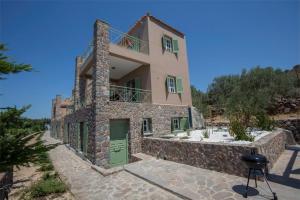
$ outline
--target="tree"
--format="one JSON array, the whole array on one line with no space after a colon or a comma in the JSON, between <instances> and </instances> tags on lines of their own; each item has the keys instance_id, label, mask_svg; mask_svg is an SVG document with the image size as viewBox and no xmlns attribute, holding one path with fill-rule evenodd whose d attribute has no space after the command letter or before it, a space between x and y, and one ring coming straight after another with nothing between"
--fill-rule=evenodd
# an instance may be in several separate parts
<instances>
[{"instance_id":1,"label":"tree","mask_svg":"<svg viewBox=\"0 0 300 200\"><path fill-rule=\"evenodd\" d=\"M36 131L40 131L43 130L44 125L40 124L44 122L35 121L28 119L23 118L22 114L31 107L30 106L26 106L20 109L7 107L6 110L0 112L0 171L8 171L12 170L12 166L26 165L30 162L36 162L39 154L44 152L49 149L43 145L41 141L38 140L32 141L33 138L36 137ZM7 57L3 53L6 49L4 45L0 43L0 79L5 79L3 75L18 73L24 71L31 71L32 69L31 65L21 64L15 64L14 62L10 62Z\"/></svg>"},{"instance_id":2,"label":"tree","mask_svg":"<svg viewBox=\"0 0 300 200\"><path fill-rule=\"evenodd\" d=\"M195 107L202 113L204 117L208 117L209 112L208 107L208 97L206 93L204 93L197 89L192 85L191 88L192 103L194 107Z\"/></svg>"},{"instance_id":3,"label":"tree","mask_svg":"<svg viewBox=\"0 0 300 200\"><path fill-rule=\"evenodd\" d=\"M33 127L40 124L34 124L38 121L35 120L25 119L21 115L28 110L30 106L27 106L20 109L14 108L9 109L5 111L0 112L0 171L4 171L14 166L27 165L39 161L39 155L48 150L51 146L44 146L42 141L38 140L32 141L40 133L34 131L41 131L44 129L42 127L33 131L32 128ZM31 126L27 126L29 121L30 121Z\"/></svg>"},{"instance_id":4,"label":"tree","mask_svg":"<svg viewBox=\"0 0 300 200\"><path fill-rule=\"evenodd\" d=\"M4 76L9 74L13 74L25 71L30 72L28 71L32 71L32 69L31 65L25 64L16 64L15 62L11 61L9 61L9 57L4 55L4 51L6 51L7 50L4 44L0 43L0 80L5 78Z\"/></svg>"}]
</instances>

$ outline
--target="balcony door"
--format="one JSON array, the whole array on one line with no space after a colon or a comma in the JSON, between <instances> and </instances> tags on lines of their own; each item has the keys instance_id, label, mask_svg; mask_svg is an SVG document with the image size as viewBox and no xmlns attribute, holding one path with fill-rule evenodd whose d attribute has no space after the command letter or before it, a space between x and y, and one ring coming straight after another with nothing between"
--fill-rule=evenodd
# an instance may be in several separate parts
<instances>
[{"instance_id":1,"label":"balcony door","mask_svg":"<svg viewBox=\"0 0 300 200\"><path fill-rule=\"evenodd\" d=\"M126 83L126 87L128 88L127 90L128 100L131 101L136 102L140 102L141 100L141 94L139 89L141 89L141 82L140 78L136 78L131 80Z\"/></svg>"}]
</instances>

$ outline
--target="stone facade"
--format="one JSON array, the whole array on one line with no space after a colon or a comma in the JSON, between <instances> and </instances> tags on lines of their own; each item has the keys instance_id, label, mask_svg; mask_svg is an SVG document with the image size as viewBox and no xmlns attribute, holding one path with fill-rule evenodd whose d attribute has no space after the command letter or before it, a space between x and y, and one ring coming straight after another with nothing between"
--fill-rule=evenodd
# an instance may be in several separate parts
<instances>
[{"instance_id":1,"label":"stone facade","mask_svg":"<svg viewBox=\"0 0 300 200\"><path fill-rule=\"evenodd\" d=\"M252 143L251 145L243 145L220 143L192 142L157 138L151 137L143 138L142 152L159 158L194 166L241 176L247 176L248 170L246 165L240 159L243 154L249 154L253 148L253 150L266 156L269 161L268 167L271 168L285 148L287 139L292 137L290 133L281 129L279 129L257 141Z\"/></svg>"},{"instance_id":2,"label":"stone facade","mask_svg":"<svg viewBox=\"0 0 300 200\"><path fill-rule=\"evenodd\" d=\"M91 70L91 75L88 76L80 74L82 64L86 61L80 56L76 57L75 76L73 95L74 108L72 112L60 118L53 118L51 122L52 132L55 133L54 129L58 128L61 135L60 139L67 143L74 149L79 152L79 136L77 127L80 122L88 122L88 137L87 154L83 156L95 164L106 168L110 168L110 120L117 119L128 119L129 123L128 146L129 160L132 160L131 155L142 151L142 130L143 118L151 118L152 122L152 131L153 135L164 134L171 133L171 117L189 117L188 109L188 105L160 105L149 103L123 102L110 101L110 82L109 35L109 24L100 20L96 20L94 27L94 34ZM87 103L87 81L91 84L91 91L88 92L91 94L90 101Z\"/></svg>"}]
</instances>

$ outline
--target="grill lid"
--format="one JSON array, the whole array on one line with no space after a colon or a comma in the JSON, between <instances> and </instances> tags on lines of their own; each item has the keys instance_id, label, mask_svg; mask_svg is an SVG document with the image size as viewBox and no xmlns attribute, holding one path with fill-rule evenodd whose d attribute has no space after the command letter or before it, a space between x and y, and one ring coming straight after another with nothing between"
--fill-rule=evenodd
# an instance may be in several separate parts
<instances>
[{"instance_id":1,"label":"grill lid","mask_svg":"<svg viewBox=\"0 0 300 200\"><path fill-rule=\"evenodd\" d=\"M264 156L260 154L250 154L248 155L243 155L241 159L244 161L249 162L258 163L262 164L267 163L267 158Z\"/></svg>"}]
</instances>

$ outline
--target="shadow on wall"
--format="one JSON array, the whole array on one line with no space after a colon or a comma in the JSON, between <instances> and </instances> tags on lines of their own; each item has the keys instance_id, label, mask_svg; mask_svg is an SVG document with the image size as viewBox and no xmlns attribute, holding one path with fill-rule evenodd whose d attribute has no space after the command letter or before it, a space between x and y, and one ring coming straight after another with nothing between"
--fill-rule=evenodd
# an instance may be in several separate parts
<instances>
[{"instance_id":1,"label":"shadow on wall","mask_svg":"<svg viewBox=\"0 0 300 200\"><path fill-rule=\"evenodd\" d=\"M291 178L290 175L293 174L300 174L300 168L298 169L293 170L293 166L295 163L297 157L300 150L300 147L294 146L290 146L292 147L287 147L287 150L292 151L293 151L293 153L282 176L280 176L276 174L269 174L268 178L269 178L270 181L283 185L284 185L298 189L300 189L300 180L295 178Z\"/></svg>"}]
</instances>

